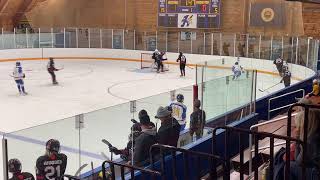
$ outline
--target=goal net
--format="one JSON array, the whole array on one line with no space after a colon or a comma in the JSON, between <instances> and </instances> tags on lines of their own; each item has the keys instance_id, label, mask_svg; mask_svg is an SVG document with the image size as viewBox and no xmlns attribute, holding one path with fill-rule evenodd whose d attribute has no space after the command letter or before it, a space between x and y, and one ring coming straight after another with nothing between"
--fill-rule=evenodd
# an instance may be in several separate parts
<instances>
[{"instance_id":1,"label":"goal net","mask_svg":"<svg viewBox=\"0 0 320 180\"><path fill-rule=\"evenodd\" d=\"M147 68L151 68L151 70L157 69L157 66L154 59L152 59L152 57L153 53L141 53L140 66L141 69ZM164 68L164 70L167 71L169 70L169 65L165 63L165 61L163 62ZM166 55L164 55L164 58L166 58Z\"/></svg>"},{"instance_id":2,"label":"goal net","mask_svg":"<svg viewBox=\"0 0 320 180\"><path fill-rule=\"evenodd\" d=\"M152 59L152 55L154 54L151 53L141 53L141 57L140 61L141 65L141 69L147 68L151 68L154 63L154 59Z\"/></svg>"}]
</instances>

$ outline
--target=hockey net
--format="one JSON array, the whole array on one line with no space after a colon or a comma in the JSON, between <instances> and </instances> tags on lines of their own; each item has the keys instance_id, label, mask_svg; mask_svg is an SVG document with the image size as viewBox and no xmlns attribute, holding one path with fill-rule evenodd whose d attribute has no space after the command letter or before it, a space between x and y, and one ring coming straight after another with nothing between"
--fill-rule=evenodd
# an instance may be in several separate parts
<instances>
[{"instance_id":1,"label":"hockey net","mask_svg":"<svg viewBox=\"0 0 320 180\"><path fill-rule=\"evenodd\" d=\"M154 59L152 59L152 57L153 53L141 53L140 66L141 66L140 68L142 69L146 68L150 68L152 70L157 69L157 66ZM169 65L165 63L165 60L163 64L164 66L164 70L167 71L169 70Z\"/></svg>"}]
</instances>

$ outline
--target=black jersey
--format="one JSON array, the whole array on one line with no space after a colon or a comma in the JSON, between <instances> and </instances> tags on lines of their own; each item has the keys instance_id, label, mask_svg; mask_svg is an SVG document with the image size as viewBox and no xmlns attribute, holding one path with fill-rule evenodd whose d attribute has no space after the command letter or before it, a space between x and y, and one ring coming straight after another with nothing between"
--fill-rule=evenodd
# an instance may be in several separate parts
<instances>
[{"instance_id":1,"label":"black jersey","mask_svg":"<svg viewBox=\"0 0 320 180\"><path fill-rule=\"evenodd\" d=\"M179 55L178 59L177 59L180 63L181 64L186 64L186 57L183 55Z\"/></svg>"},{"instance_id":2,"label":"black jersey","mask_svg":"<svg viewBox=\"0 0 320 180\"><path fill-rule=\"evenodd\" d=\"M59 70L55 68L55 65L53 61L49 61L47 66L47 70L50 72L58 71Z\"/></svg>"},{"instance_id":3,"label":"black jersey","mask_svg":"<svg viewBox=\"0 0 320 180\"><path fill-rule=\"evenodd\" d=\"M67 161L67 157L65 154L61 153L57 154L53 154L49 156L47 155L41 156L37 159L36 166L36 176L37 180L60 180L60 179L64 174L66 169Z\"/></svg>"},{"instance_id":4,"label":"black jersey","mask_svg":"<svg viewBox=\"0 0 320 180\"><path fill-rule=\"evenodd\" d=\"M35 180L33 175L31 173L25 172L21 172L23 173L17 173L13 174L13 176L8 180Z\"/></svg>"}]
</instances>

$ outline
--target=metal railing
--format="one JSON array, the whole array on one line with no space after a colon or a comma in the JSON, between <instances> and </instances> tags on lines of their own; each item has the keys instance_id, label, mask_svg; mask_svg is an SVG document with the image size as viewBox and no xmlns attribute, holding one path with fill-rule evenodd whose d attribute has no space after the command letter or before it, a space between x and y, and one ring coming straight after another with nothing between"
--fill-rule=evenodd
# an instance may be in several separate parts
<instances>
[{"instance_id":1,"label":"metal railing","mask_svg":"<svg viewBox=\"0 0 320 180\"><path fill-rule=\"evenodd\" d=\"M140 167L134 166L127 164L123 164L108 160L107 160L103 162L102 166L102 170L103 180L116 180L116 175L115 166L119 166L120 168L120 176L121 180L125 180L125 176L127 172L125 172L125 168L129 170L130 172L130 178L133 179L135 178L135 170L140 171L143 177L145 176L150 177L155 180L156 178L161 176L161 173L157 171L146 169ZM107 162L110 165L109 174L107 174L108 169L106 167Z\"/></svg>"},{"instance_id":2,"label":"metal railing","mask_svg":"<svg viewBox=\"0 0 320 180\"><path fill-rule=\"evenodd\" d=\"M278 119L271 120L264 122L253 125L250 127L250 131L254 130L253 129L258 127L261 126L273 123L287 119L288 119L288 116L283 116L285 117L276 118ZM253 138L251 133L249 136L249 151L250 149L249 156L249 174L253 173L252 172L252 140ZM298 113L293 113L295 114L291 114L294 116ZM259 150L261 150L260 148Z\"/></svg>"},{"instance_id":3,"label":"metal railing","mask_svg":"<svg viewBox=\"0 0 320 180\"><path fill-rule=\"evenodd\" d=\"M288 96L289 95L294 94L298 92L302 92L302 97L301 97L302 99L305 95L305 91L304 89L301 89L287 93L274 97L270 98L268 101L268 120L270 120L270 113L275 111L289 107L294 104L296 103L293 103L279 107L271 110L271 101L278 99L282 97ZM300 97L295 97L298 98Z\"/></svg>"},{"instance_id":4,"label":"metal railing","mask_svg":"<svg viewBox=\"0 0 320 180\"><path fill-rule=\"evenodd\" d=\"M261 132L257 132L249 130L224 126L226 127L219 127L215 128L213 134L216 134L217 129L221 129L225 130L225 147L224 158L226 162L226 171L230 170L231 164L231 159L229 149L231 138L230 140L231 133L236 133L239 138L239 143L240 165L240 169L239 167L240 175L240 180L244 180L244 150L245 148L243 144L244 139L244 135L248 135L253 134L255 141L255 157L258 157L259 149L259 140L265 138L270 138L270 154L269 177L273 177L274 173L274 139L281 139L286 141L286 159L290 159L290 143L295 142L302 145L303 151L305 151L306 144L300 140L295 138L285 136L277 135L271 133ZM257 180L259 176L258 171L258 160L259 159L255 158L254 175L254 179ZM285 172L285 179L289 179L290 169L290 161L286 161ZM212 144L215 155L217 146L216 136L213 136L212 140ZM303 172L302 177L305 177L305 166L302 166ZM304 163L306 157L304 153L302 157Z\"/></svg>"},{"instance_id":5,"label":"metal railing","mask_svg":"<svg viewBox=\"0 0 320 180\"><path fill-rule=\"evenodd\" d=\"M195 151L180 148L164 145L159 144L155 144L150 148L151 162L152 168L155 169L155 160L158 152L154 153L157 150L159 150L160 156L160 163L161 169L162 179L166 179L167 174L165 170L166 164L165 155L171 155L172 159L172 173L172 179L176 180L178 179L177 174L177 152L182 153L183 159L183 168L184 180L190 180L191 174L189 173L195 173L196 179L201 179L201 177L205 175L200 173L201 169L201 157L209 161L209 173L210 179L218 179L217 170L217 165L222 166L223 173L225 170L225 161L221 157L214 155L206 153ZM224 173L226 176L222 179L229 179L230 174ZM194 163L191 163L190 162L190 157L194 157ZM190 163L191 164L196 168L192 168L191 172L189 167ZM207 172L204 173L208 174Z\"/></svg>"}]
</instances>

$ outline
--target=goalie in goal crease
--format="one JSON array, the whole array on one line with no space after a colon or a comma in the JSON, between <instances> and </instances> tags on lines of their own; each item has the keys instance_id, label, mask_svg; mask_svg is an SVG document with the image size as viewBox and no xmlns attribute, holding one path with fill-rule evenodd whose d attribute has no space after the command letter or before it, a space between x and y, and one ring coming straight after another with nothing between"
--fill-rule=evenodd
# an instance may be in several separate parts
<instances>
[{"instance_id":1,"label":"goalie in goal crease","mask_svg":"<svg viewBox=\"0 0 320 180\"><path fill-rule=\"evenodd\" d=\"M163 62L161 62L167 60L167 59L165 55L165 52L160 52L156 49L152 55L152 59L154 59L155 63L157 66L157 73L160 73L160 68L162 73L163 71L164 73Z\"/></svg>"}]
</instances>

